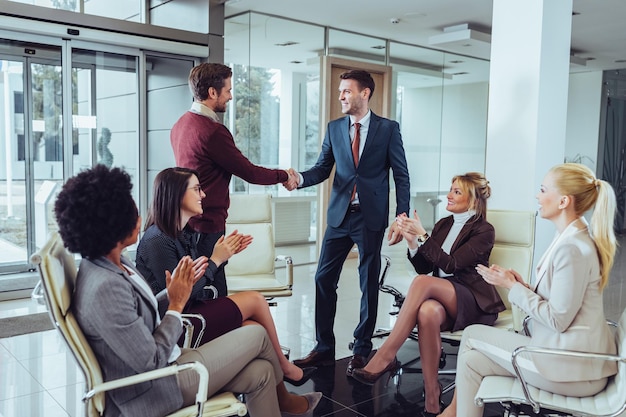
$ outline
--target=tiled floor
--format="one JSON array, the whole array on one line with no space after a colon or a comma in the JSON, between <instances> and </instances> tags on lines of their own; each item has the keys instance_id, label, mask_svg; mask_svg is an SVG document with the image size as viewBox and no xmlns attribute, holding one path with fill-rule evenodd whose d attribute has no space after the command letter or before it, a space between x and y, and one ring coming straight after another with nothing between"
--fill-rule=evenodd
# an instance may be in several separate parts
<instances>
[{"instance_id":1,"label":"tiled floor","mask_svg":"<svg viewBox=\"0 0 626 417\"><path fill-rule=\"evenodd\" d=\"M0 417L29 417L84 416L84 409L80 399L83 387L83 378L55 330L0 339ZM406 370L387 381L380 381L372 387L362 385L345 376L346 359L339 359L334 367L319 369L307 383L293 390L300 393L315 390L322 391L325 395L315 412L315 416L378 416L417 416L422 408L422 375ZM272 308L281 343L291 348L291 358L298 358L309 352L315 346L314 315L314 287L313 280L316 264L307 262L315 257L315 251L306 248L284 249L280 252L294 256L294 296L279 301L277 307ZM348 259L339 286L339 300L335 331L337 338L337 358L345 358L351 354L348 348L358 317L360 295L356 267L356 259ZM605 292L605 307L608 318L617 319L626 304L626 290L622 272L626 266L626 256L619 255L616 262L611 283ZM384 252L392 258L392 265L386 282L405 292L412 276L410 265L404 256L405 246L399 245L395 247L384 247ZM46 310L30 300L0 302L0 317L28 314ZM382 328L393 327L395 317L387 313L393 309L393 296L380 294L378 326ZM404 365L418 356L416 342L408 340L397 356ZM498 408L491 408L484 412L486 416L498 416ZM454 366L454 356L449 356L449 366ZM443 383L450 382L452 377L441 377ZM450 401L451 393L443 397L445 403ZM376 339L375 348L382 340Z\"/></svg>"}]
</instances>

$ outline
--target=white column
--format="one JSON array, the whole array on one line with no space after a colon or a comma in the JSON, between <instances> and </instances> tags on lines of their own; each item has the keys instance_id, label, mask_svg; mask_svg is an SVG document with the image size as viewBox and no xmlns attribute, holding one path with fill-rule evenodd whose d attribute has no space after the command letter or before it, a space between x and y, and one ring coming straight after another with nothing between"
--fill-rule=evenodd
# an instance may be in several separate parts
<instances>
[{"instance_id":1,"label":"white column","mask_svg":"<svg viewBox=\"0 0 626 417\"><path fill-rule=\"evenodd\" d=\"M535 210L538 206L535 197L543 177L550 167L564 161L571 33L572 0L493 0L493 11L489 103L487 133L486 174L493 191L489 207L499 209ZM538 217L535 252L535 263L547 247L554 233L554 227Z\"/></svg>"}]
</instances>

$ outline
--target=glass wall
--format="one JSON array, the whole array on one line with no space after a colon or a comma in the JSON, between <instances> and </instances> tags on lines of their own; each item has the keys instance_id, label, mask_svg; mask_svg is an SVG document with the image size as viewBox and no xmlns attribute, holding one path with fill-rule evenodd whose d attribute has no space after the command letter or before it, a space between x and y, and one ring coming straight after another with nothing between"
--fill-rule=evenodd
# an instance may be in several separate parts
<instances>
[{"instance_id":1,"label":"glass wall","mask_svg":"<svg viewBox=\"0 0 626 417\"><path fill-rule=\"evenodd\" d=\"M38 6L78 12L80 11L80 7L81 1L79 0L10 0L15 2L20 3Z\"/></svg>"},{"instance_id":2,"label":"glass wall","mask_svg":"<svg viewBox=\"0 0 626 417\"><path fill-rule=\"evenodd\" d=\"M324 28L253 13L246 13L225 20L225 63L233 69L233 98L225 115L224 122L233 134L237 146L252 162L266 167L287 169L293 167L301 172L314 164L319 153L319 87L320 55L323 51L324 39ZM232 192L271 193L274 197L274 215L281 220L281 225L276 225L276 240L279 244L311 241L315 236L316 186L288 193L281 185L263 186L250 184L234 176L230 187Z\"/></svg>"},{"instance_id":3,"label":"glass wall","mask_svg":"<svg viewBox=\"0 0 626 417\"><path fill-rule=\"evenodd\" d=\"M73 128L72 137L74 150L73 173L77 173L98 163L110 166L123 167L134 178L138 177L139 131L138 57L84 49L72 49L72 68ZM135 198L139 202L137 186L133 188Z\"/></svg>"},{"instance_id":4,"label":"glass wall","mask_svg":"<svg viewBox=\"0 0 626 417\"><path fill-rule=\"evenodd\" d=\"M393 68L396 97L394 101L396 108L394 114L401 127L411 180L412 208L417 210L426 228L431 228L439 218L448 214L445 210L446 196L452 176L470 171L484 172L485 164L486 131L489 65L487 61L450 54L415 46L391 42L390 48L390 64Z\"/></svg>"},{"instance_id":5,"label":"glass wall","mask_svg":"<svg viewBox=\"0 0 626 417\"><path fill-rule=\"evenodd\" d=\"M328 39L328 54L331 56L341 57L352 60L368 62L379 64L385 64L386 48L386 41L383 39L370 37L365 35L357 34L334 29L330 29Z\"/></svg>"},{"instance_id":6,"label":"glass wall","mask_svg":"<svg viewBox=\"0 0 626 417\"><path fill-rule=\"evenodd\" d=\"M226 19L225 28L225 62L234 69L233 101L224 121L231 130L240 149L255 163L272 167L292 166L301 171L313 165L317 157L324 126L320 126L319 103L319 58L327 49L328 55L350 60L391 66L393 71L392 116L400 123L411 177L412 207L418 210L427 228L446 213L444 201L452 176L469 171L484 171L489 67L488 62L416 46L387 41L383 39L328 28L328 44L324 45L324 28L256 13L246 13ZM232 185L232 192L270 192L278 197L289 196L280 186L260 187L235 179ZM299 190L300 195L317 192L315 188Z\"/></svg>"},{"instance_id":7,"label":"glass wall","mask_svg":"<svg viewBox=\"0 0 626 417\"><path fill-rule=\"evenodd\" d=\"M161 0L9 0L14 2L31 5L86 14L114 19L153 25L205 34L209 32L209 0L187 0L183 1Z\"/></svg>"},{"instance_id":8,"label":"glass wall","mask_svg":"<svg viewBox=\"0 0 626 417\"><path fill-rule=\"evenodd\" d=\"M182 1L160 0L142 0L142 2L149 1L150 24L153 25L202 33L209 33L209 1L205 0L188 0ZM105 3L111 0L99 0ZM123 2L129 0L119 0Z\"/></svg>"}]
</instances>

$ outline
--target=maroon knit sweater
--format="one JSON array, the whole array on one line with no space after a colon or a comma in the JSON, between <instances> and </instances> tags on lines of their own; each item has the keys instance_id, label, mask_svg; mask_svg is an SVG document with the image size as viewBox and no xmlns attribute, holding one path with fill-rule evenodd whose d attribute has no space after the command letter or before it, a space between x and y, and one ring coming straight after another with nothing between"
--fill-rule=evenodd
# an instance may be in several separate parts
<instances>
[{"instance_id":1,"label":"maroon knit sweater","mask_svg":"<svg viewBox=\"0 0 626 417\"><path fill-rule=\"evenodd\" d=\"M268 169L255 165L248 160L235 145L232 135L225 126L205 116L188 111L176 122L171 131L170 138L177 166L195 169L199 174L199 180L206 195L202 202L204 213L200 216L190 219L189 223L196 230L203 233L216 233L224 231L229 203L229 184L231 177L235 175L250 183L264 185L270 185L287 181L288 177L286 171L278 169Z\"/></svg>"}]
</instances>

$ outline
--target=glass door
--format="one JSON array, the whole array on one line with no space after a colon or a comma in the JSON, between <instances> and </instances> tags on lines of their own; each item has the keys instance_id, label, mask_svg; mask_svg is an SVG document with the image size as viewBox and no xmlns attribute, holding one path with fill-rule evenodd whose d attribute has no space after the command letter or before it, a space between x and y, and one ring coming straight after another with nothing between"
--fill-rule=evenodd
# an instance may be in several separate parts
<instances>
[{"instance_id":1,"label":"glass door","mask_svg":"<svg viewBox=\"0 0 626 417\"><path fill-rule=\"evenodd\" d=\"M93 50L78 42L66 43L69 53L60 45L56 46L0 38L0 84L2 91L0 106L3 116L0 121L0 246L0 273L28 270L30 255L43 245L56 227L53 211L54 200L65 179L98 163L125 168L138 185L140 134L139 119L139 51L124 53ZM134 186L135 199L139 202L139 186ZM62 61L63 56L71 66Z\"/></svg>"},{"instance_id":2,"label":"glass door","mask_svg":"<svg viewBox=\"0 0 626 417\"><path fill-rule=\"evenodd\" d=\"M73 148L72 173L75 174L96 164L103 164L109 167L115 166L122 167L136 179L139 159L139 103L138 56L122 54L78 48L72 48L72 138ZM138 200L137 187L133 187L134 197Z\"/></svg>"},{"instance_id":3,"label":"glass door","mask_svg":"<svg viewBox=\"0 0 626 417\"><path fill-rule=\"evenodd\" d=\"M54 192L63 181L62 103L63 89L61 70L61 47L8 40L0 40L0 80L2 87L2 97L0 104L3 116L0 122L0 146L3 150L0 162L0 268L3 272L13 270L23 270L31 253L45 242L49 230L54 227L52 208Z\"/></svg>"}]
</instances>

